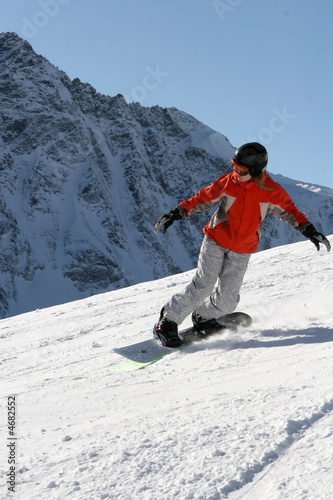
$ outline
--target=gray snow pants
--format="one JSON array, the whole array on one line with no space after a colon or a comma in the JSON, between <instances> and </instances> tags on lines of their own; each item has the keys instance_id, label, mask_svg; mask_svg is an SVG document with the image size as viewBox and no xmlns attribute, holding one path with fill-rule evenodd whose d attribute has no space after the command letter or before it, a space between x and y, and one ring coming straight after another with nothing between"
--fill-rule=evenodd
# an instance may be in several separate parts
<instances>
[{"instance_id":1,"label":"gray snow pants","mask_svg":"<svg viewBox=\"0 0 333 500\"><path fill-rule=\"evenodd\" d=\"M239 293L248 264L250 258L250 254L244 254L222 248L205 235L199 255L197 270L192 282L181 292L173 295L169 302L164 306L165 312L165 316L179 325L183 322L186 317L194 311L198 313L205 319L217 318L234 311L239 301Z\"/></svg>"}]
</instances>

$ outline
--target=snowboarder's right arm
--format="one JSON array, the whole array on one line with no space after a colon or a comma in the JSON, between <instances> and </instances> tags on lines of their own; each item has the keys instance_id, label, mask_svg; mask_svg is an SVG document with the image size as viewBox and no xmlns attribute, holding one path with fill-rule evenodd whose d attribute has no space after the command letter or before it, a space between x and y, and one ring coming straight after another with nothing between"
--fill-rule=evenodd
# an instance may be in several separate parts
<instances>
[{"instance_id":1,"label":"snowboarder's right arm","mask_svg":"<svg viewBox=\"0 0 333 500\"><path fill-rule=\"evenodd\" d=\"M225 196L224 191L227 181L227 176L229 179L229 174L225 174L209 186L203 188L196 194L192 197L180 203L179 206L181 208L186 212L186 216L189 216L194 213L200 212L204 212L210 209L220 202L223 196Z\"/></svg>"},{"instance_id":2,"label":"snowboarder's right arm","mask_svg":"<svg viewBox=\"0 0 333 500\"><path fill-rule=\"evenodd\" d=\"M193 213L198 212L202 212L208 210L220 201L221 198L224 184L223 179L229 174L225 174L218 179L211 185L203 188L195 195L187 200L182 202L176 207L168 213L161 216L157 221L155 225L155 233L159 234L160 232L165 233L168 228L172 225L175 220L180 220L186 218Z\"/></svg>"},{"instance_id":3,"label":"snowboarder's right arm","mask_svg":"<svg viewBox=\"0 0 333 500\"><path fill-rule=\"evenodd\" d=\"M186 214L185 210L184 210L178 206L176 207L166 214L162 215L157 221L155 225L155 233L158 234L161 232L164 234L168 228L172 225L175 220L180 220L184 218L185 218Z\"/></svg>"}]
</instances>

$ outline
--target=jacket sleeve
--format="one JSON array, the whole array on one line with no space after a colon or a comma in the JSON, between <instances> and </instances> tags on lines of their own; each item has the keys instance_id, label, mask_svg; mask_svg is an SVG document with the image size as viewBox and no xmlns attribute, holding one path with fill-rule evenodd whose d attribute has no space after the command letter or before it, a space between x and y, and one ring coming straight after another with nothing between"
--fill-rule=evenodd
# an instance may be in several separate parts
<instances>
[{"instance_id":1,"label":"jacket sleeve","mask_svg":"<svg viewBox=\"0 0 333 500\"><path fill-rule=\"evenodd\" d=\"M274 191L271 198L269 203L268 212L286 222L291 226L301 231L309 222L305 215L299 211L284 188L278 185L278 189Z\"/></svg>"},{"instance_id":2,"label":"jacket sleeve","mask_svg":"<svg viewBox=\"0 0 333 500\"><path fill-rule=\"evenodd\" d=\"M187 200L183 201L179 204L179 207L184 210L187 216L188 216L194 213L201 212L208 210L218 203L219 203L224 194L223 191L225 183L224 178L229 174L225 174L210 185L201 189L197 194Z\"/></svg>"}]
</instances>

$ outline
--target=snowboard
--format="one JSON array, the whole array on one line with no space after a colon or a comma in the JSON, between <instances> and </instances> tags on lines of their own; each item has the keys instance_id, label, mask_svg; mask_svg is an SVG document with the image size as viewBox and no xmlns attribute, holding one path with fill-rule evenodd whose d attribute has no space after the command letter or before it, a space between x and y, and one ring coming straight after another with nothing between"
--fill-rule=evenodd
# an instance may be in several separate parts
<instances>
[{"instance_id":1,"label":"snowboard","mask_svg":"<svg viewBox=\"0 0 333 500\"><path fill-rule=\"evenodd\" d=\"M139 363L146 364L153 363L168 355L178 351L193 342L198 341L216 334L226 329L232 329L236 330L239 326L247 327L252 323L252 318L247 314L240 312L235 312L226 315L218 319L222 326L209 334L204 334L197 331L193 326L179 331L178 335L183 340L183 344L176 348L165 347L159 343L157 339L153 338L148 340L123 347L113 349L114 352L126 358Z\"/></svg>"}]
</instances>

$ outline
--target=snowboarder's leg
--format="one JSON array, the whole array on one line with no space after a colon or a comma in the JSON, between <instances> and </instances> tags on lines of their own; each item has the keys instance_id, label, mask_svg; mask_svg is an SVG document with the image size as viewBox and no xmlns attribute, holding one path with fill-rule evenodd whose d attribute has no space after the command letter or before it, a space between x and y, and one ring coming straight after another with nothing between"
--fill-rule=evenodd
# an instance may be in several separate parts
<instances>
[{"instance_id":1,"label":"snowboarder's leg","mask_svg":"<svg viewBox=\"0 0 333 500\"><path fill-rule=\"evenodd\" d=\"M198 261L198 265L196 273L191 283L181 292L174 295L164 307L164 314L169 320L173 321L179 325L183 322L186 317L203 304L204 300L212 294L218 278L222 272L224 257L226 250L219 246L212 240L205 236L201 248Z\"/></svg>"},{"instance_id":2,"label":"snowboarder's leg","mask_svg":"<svg viewBox=\"0 0 333 500\"><path fill-rule=\"evenodd\" d=\"M222 268L217 281L217 285L215 289L209 297L207 297L203 304L195 309L196 313L205 319L218 318L234 311L239 301L239 293L250 258L250 254L243 254L227 250L226 250Z\"/></svg>"},{"instance_id":3,"label":"snowboarder's leg","mask_svg":"<svg viewBox=\"0 0 333 500\"><path fill-rule=\"evenodd\" d=\"M170 347L177 347L181 345L182 341L178 335L178 324L170 320L165 316L164 307L161 311L160 317L158 323L154 325L153 332L154 337L158 339L162 345Z\"/></svg>"}]
</instances>

